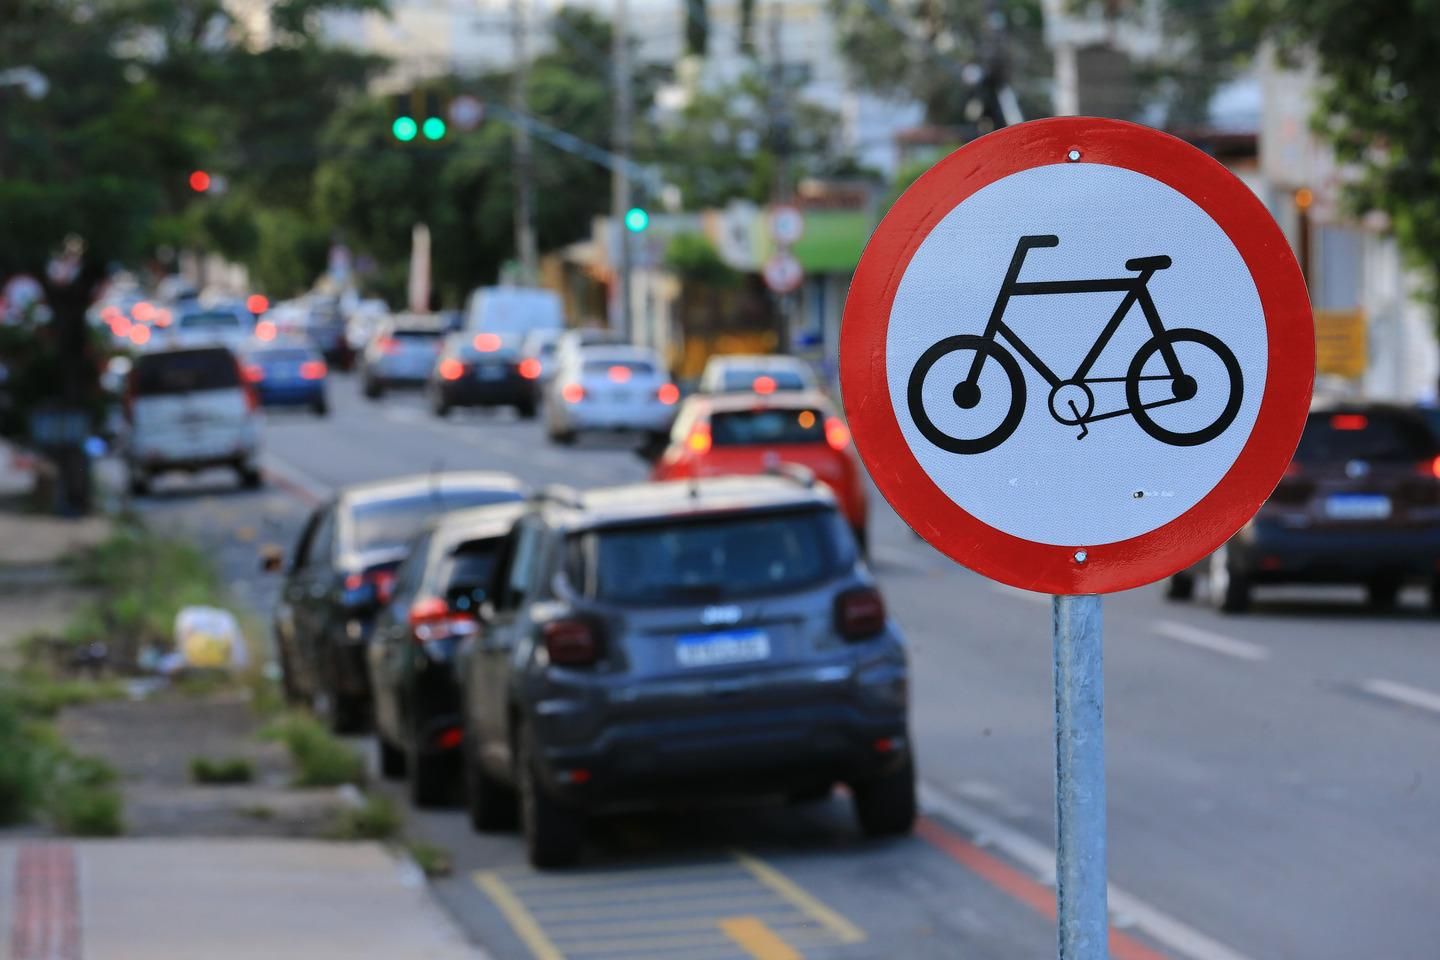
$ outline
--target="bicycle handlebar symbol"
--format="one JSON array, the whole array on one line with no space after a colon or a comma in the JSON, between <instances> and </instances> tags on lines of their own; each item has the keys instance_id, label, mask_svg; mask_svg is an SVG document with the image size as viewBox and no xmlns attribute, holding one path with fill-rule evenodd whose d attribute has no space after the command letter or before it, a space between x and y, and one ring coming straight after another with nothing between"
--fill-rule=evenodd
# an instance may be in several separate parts
<instances>
[{"instance_id":1,"label":"bicycle handlebar symbol","mask_svg":"<svg viewBox=\"0 0 1440 960\"><path fill-rule=\"evenodd\" d=\"M1197 446L1218 437L1234 422L1243 398L1241 369L1231 350L1213 334L1194 328L1165 329L1147 286L1154 273L1172 266L1168 255L1130 259L1124 266L1138 275L1109 279L1049 281L1019 281L1019 272L1031 249L1059 246L1055 235L1032 235L1020 237L983 335L964 334L947 337L925 350L910 373L907 399L911 418L924 436L938 447L957 454L978 454L996 448L1013 434L1022 419L1026 401L1026 379L1015 356L1000 340L1002 336L1050 385L1049 407L1052 417L1064 426L1080 426L1079 440L1089 434L1088 424L1129 414L1150 437L1173 446ZM1120 291L1123 299L1072 376L1064 379L1051 370L1002 318L1011 298L1021 296L1077 294ZM1000 366L1011 394L999 426L976 437L957 437L938 428L923 407L925 378L940 359L959 352L974 352L967 375L950 391L955 406L962 411L978 410L985 398L979 379L987 359ZM1149 411L1197 399L1204 385L1183 369L1176 347L1183 344L1202 349L1218 359L1228 375L1224 405L1218 416L1192 429L1172 430L1156 422ZM1137 350L1124 377L1093 377L1088 375L1126 315L1138 303L1153 335ZM1090 384L1124 383L1126 407L1096 414ZM1169 397L1142 403L1142 383L1170 382ZM1146 375L1145 366L1158 352L1165 372Z\"/></svg>"}]
</instances>

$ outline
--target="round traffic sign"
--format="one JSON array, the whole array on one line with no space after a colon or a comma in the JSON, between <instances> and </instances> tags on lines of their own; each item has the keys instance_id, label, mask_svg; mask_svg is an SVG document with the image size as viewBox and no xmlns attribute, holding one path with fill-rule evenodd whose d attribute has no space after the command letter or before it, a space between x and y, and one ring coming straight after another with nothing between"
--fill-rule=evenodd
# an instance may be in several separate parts
<instances>
[{"instance_id":1,"label":"round traffic sign","mask_svg":"<svg viewBox=\"0 0 1440 960\"><path fill-rule=\"evenodd\" d=\"M803 213L796 207L789 205L777 205L769 210L769 221L771 236L777 243L787 246L797 243L803 235L805 227Z\"/></svg>"},{"instance_id":2,"label":"round traffic sign","mask_svg":"<svg viewBox=\"0 0 1440 960\"><path fill-rule=\"evenodd\" d=\"M1009 127L956 150L921 177L892 207L863 251L845 307L840 350L842 392L858 450L883 495L914 530L951 558L995 580L1054 594L1111 592L1162 579L1206 556L1246 523L1277 483L1293 455L1308 408L1314 368L1313 322L1303 280L1283 235L1254 193L1209 156L1175 138L1135 124L1089 118L1058 118Z\"/></svg>"},{"instance_id":3,"label":"round traffic sign","mask_svg":"<svg viewBox=\"0 0 1440 960\"><path fill-rule=\"evenodd\" d=\"M447 113L452 123L460 130L471 130L478 126L484 115L484 103L477 98L468 94L462 94L451 100Z\"/></svg>"},{"instance_id":4,"label":"round traffic sign","mask_svg":"<svg viewBox=\"0 0 1440 960\"><path fill-rule=\"evenodd\" d=\"M803 269L797 259L787 252L776 252L766 263L763 272L763 276L768 288L773 292L783 294L792 292L800 286L803 280Z\"/></svg>"}]
</instances>

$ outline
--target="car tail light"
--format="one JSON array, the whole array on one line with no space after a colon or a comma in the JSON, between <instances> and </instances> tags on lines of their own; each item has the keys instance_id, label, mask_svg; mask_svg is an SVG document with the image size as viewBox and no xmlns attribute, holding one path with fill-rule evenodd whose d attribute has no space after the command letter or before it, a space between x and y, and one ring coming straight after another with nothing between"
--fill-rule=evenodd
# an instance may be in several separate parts
<instances>
[{"instance_id":1,"label":"car tail light","mask_svg":"<svg viewBox=\"0 0 1440 960\"><path fill-rule=\"evenodd\" d=\"M583 401L585 397L585 391L583 386L577 383L570 383L565 385L562 391L563 399L568 403L574 404Z\"/></svg>"},{"instance_id":2,"label":"car tail light","mask_svg":"<svg viewBox=\"0 0 1440 960\"><path fill-rule=\"evenodd\" d=\"M679 389L674 383L667 383L657 388L656 397L662 404L668 405L672 405L679 401Z\"/></svg>"},{"instance_id":3,"label":"car tail light","mask_svg":"<svg viewBox=\"0 0 1440 960\"><path fill-rule=\"evenodd\" d=\"M385 604L391 599L395 575L394 570L381 568L347 575L343 583L344 593L343 602L351 606L359 606L372 603Z\"/></svg>"},{"instance_id":4,"label":"car tail light","mask_svg":"<svg viewBox=\"0 0 1440 960\"><path fill-rule=\"evenodd\" d=\"M472 343L475 350L479 352L495 352L501 347L501 339L497 334L491 333L479 333L473 339Z\"/></svg>"},{"instance_id":5,"label":"car tail light","mask_svg":"<svg viewBox=\"0 0 1440 960\"><path fill-rule=\"evenodd\" d=\"M277 330L276 326L272 321L264 320L256 324L255 329L255 335L258 341L273 341L277 334Z\"/></svg>"},{"instance_id":6,"label":"car tail light","mask_svg":"<svg viewBox=\"0 0 1440 960\"><path fill-rule=\"evenodd\" d=\"M173 314L167 309L162 308L157 310L154 316L153 321L154 326L165 328L170 326L173 321Z\"/></svg>"},{"instance_id":7,"label":"car tail light","mask_svg":"<svg viewBox=\"0 0 1440 960\"><path fill-rule=\"evenodd\" d=\"M412 605L408 613L408 622L415 640L422 643L452 637L468 636L478 632L480 623L472 616L451 610L443 599L431 597L417 599Z\"/></svg>"},{"instance_id":8,"label":"car tail light","mask_svg":"<svg viewBox=\"0 0 1440 960\"><path fill-rule=\"evenodd\" d=\"M825 422L825 434L827 442L833 450L840 451L846 449L850 442L851 436L847 426L837 417L828 417Z\"/></svg>"},{"instance_id":9,"label":"car tail light","mask_svg":"<svg viewBox=\"0 0 1440 960\"><path fill-rule=\"evenodd\" d=\"M686 447L691 453L704 454L709 452L713 445L713 439L710 424L706 421L697 422L686 439Z\"/></svg>"},{"instance_id":10,"label":"car tail light","mask_svg":"<svg viewBox=\"0 0 1440 960\"><path fill-rule=\"evenodd\" d=\"M544 644L551 663L562 666L585 666L593 664L599 659L600 651L599 638L595 629L589 622L577 619L561 619L547 622L542 629Z\"/></svg>"},{"instance_id":11,"label":"car tail light","mask_svg":"<svg viewBox=\"0 0 1440 960\"><path fill-rule=\"evenodd\" d=\"M1330 425L1333 430L1340 431L1362 431L1368 427L1368 417L1362 414L1336 414L1330 418Z\"/></svg>"},{"instance_id":12,"label":"car tail light","mask_svg":"<svg viewBox=\"0 0 1440 960\"><path fill-rule=\"evenodd\" d=\"M1418 471L1422 476L1440 480L1440 456L1437 456L1430 460L1419 464Z\"/></svg>"},{"instance_id":13,"label":"car tail light","mask_svg":"<svg viewBox=\"0 0 1440 960\"><path fill-rule=\"evenodd\" d=\"M776 391L777 387L776 381L772 377L761 375L763 376L756 377L752 384L754 391L759 394L764 395L772 394Z\"/></svg>"},{"instance_id":14,"label":"car tail light","mask_svg":"<svg viewBox=\"0 0 1440 960\"><path fill-rule=\"evenodd\" d=\"M265 379L265 373L263 367L257 364L245 364L242 369L244 379L250 383L254 383L259 382Z\"/></svg>"},{"instance_id":15,"label":"car tail light","mask_svg":"<svg viewBox=\"0 0 1440 960\"><path fill-rule=\"evenodd\" d=\"M328 372L327 366L324 361L314 360L301 363L300 372L301 378L307 380L317 380L325 378Z\"/></svg>"},{"instance_id":16,"label":"car tail light","mask_svg":"<svg viewBox=\"0 0 1440 960\"><path fill-rule=\"evenodd\" d=\"M439 363L438 371L442 379L449 381L459 380L463 375L464 371L464 366L459 360L452 358L446 358Z\"/></svg>"},{"instance_id":17,"label":"car tail light","mask_svg":"<svg viewBox=\"0 0 1440 960\"><path fill-rule=\"evenodd\" d=\"M542 370L542 366L539 360L533 357L527 357L518 364L518 372L521 377L528 380L535 380L540 377Z\"/></svg>"},{"instance_id":18,"label":"car tail light","mask_svg":"<svg viewBox=\"0 0 1440 960\"><path fill-rule=\"evenodd\" d=\"M608 379L614 383L621 384L629 382L633 373L628 367L621 365L612 365L607 372Z\"/></svg>"},{"instance_id":19,"label":"car tail light","mask_svg":"<svg viewBox=\"0 0 1440 960\"><path fill-rule=\"evenodd\" d=\"M142 324L138 324L132 326L129 332L129 338L136 346L142 346L150 340L151 336L151 332L149 327Z\"/></svg>"},{"instance_id":20,"label":"car tail light","mask_svg":"<svg viewBox=\"0 0 1440 960\"><path fill-rule=\"evenodd\" d=\"M112 333L118 338L128 338L132 327L131 322L122 316L113 321L111 325Z\"/></svg>"},{"instance_id":21,"label":"car tail light","mask_svg":"<svg viewBox=\"0 0 1440 960\"><path fill-rule=\"evenodd\" d=\"M835 629L847 640L863 640L878 634L885 628L886 618L885 604L879 591L871 587L857 587L837 595L835 602Z\"/></svg>"},{"instance_id":22,"label":"car tail light","mask_svg":"<svg viewBox=\"0 0 1440 960\"><path fill-rule=\"evenodd\" d=\"M385 354L393 354L398 352L399 348L399 344L394 338L388 337L382 337L377 342L377 346L380 351Z\"/></svg>"}]
</instances>

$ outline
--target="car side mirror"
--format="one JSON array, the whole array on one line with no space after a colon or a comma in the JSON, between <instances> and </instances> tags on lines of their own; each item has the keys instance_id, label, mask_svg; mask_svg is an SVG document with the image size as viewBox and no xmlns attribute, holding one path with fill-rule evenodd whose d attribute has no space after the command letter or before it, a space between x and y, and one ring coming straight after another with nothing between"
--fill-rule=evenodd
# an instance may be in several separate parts
<instances>
[{"instance_id":1,"label":"car side mirror","mask_svg":"<svg viewBox=\"0 0 1440 960\"><path fill-rule=\"evenodd\" d=\"M282 547L275 545L265 545L260 550L260 570L265 573L277 573L282 571L284 562L284 551Z\"/></svg>"}]
</instances>

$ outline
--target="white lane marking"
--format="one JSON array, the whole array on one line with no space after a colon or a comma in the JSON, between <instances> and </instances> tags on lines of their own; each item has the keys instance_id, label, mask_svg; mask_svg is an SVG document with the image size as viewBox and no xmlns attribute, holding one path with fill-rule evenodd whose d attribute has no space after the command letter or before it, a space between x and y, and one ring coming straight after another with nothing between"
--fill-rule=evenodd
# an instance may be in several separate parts
<instances>
[{"instance_id":1,"label":"white lane marking","mask_svg":"<svg viewBox=\"0 0 1440 960\"><path fill-rule=\"evenodd\" d=\"M995 581L986 580L988 586L995 592L1034 603L1050 606L1053 598L1049 595L1033 592Z\"/></svg>"},{"instance_id":2,"label":"white lane marking","mask_svg":"<svg viewBox=\"0 0 1440 960\"><path fill-rule=\"evenodd\" d=\"M1263 661L1270 657L1269 649L1257 644L1239 640L1206 630L1174 621L1161 620L1154 623L1154 628L1157 633L1179 642L1225 656L1248 661Z\"/></svg>"},{"instance_id":3,"label":"white lane marking","mask_svg":"<svg viewBox=\"0 0 1440 960\"><path fill-rule=\"evenodd\" d=\"M1055 874L1055 853L1053 849L928 783L920 783L919 799L926 811L950 821L970 834L977 845L997 849L1029 871L1044 883L1053 886ZM1247 956L1200 932L1133 895L1111 884L1108 888L1108 897L1115 925L1139 930L1172 952L1189 960L1251 960Z\"/></svg>"},{"instance_id":4,"label":"white lane marking","mask_svg":"<svg viewBox=\"0 0 1440 960\"><path fill-rule=\"evenodd\" d=\"M329 499L333 491L329 486L315 479L299 469L281 460L272 454L262 454L261 461L262 469L277 476L290 485L300 490L317 504Z\"/></svg>"},{"instance_id":5,"label":"white lane marking","mask_svg":"<svg viewBox=\"0 0 1440 960\"><path fill-rule=\"evenodd\" d=\"M1362 682L1359 687L1369 694L1408 706L1440 714L1440 694L1427 690L1383 679L1373 678Z\"/></svg>"}]
</instances>

